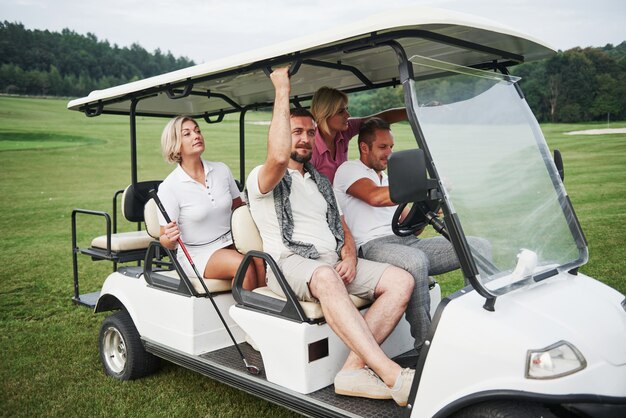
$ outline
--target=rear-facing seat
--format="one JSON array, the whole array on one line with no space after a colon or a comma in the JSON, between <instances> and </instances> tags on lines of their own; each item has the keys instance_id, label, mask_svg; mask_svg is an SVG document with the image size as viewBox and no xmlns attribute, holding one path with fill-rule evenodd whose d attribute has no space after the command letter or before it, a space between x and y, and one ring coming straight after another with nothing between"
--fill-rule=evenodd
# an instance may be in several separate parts
<instances>
[{"instance_id":1,"label":"rear-facing seat","mask_svg":"<svg viewBox=\"0 0 626 418\"><path fill-rule=\"evenodd\" d=\"M117 271L117 264L135 261L142 261L145 257L148 246L155 238L146 230L141 230L141 224L144 220L144 211L148 196L148 191L157 187L161 181L145 181L129 185L123 192L117 190L113 199L113 220L108 212L82 209L73 209L72 214L72 244L73 250L74 302L93 306L92 299L97 296L98 291L85 298L79 295L79 283L77 254L89 255L94 261L103 260L113 261L113 271ZM92 240L89 247L79 247L77 243L77 234L76 219L79 214L94 215L103 217L105 221L105 234L98 236ZM117 198L118 194L122 194L121 208L123 217L130 222L136 222L139 230L130 232L117 232Z\"/></svg>"},{"instance_id":2,"label":"rear-facing seat","mask_svg":"<svg viewBox=\"0 0 626 418\"><path fill-rule=\"evenodd\" d=\"M116 205L116 198L113 202L113 210L114 218L111 226L108 213L75 209L75 213L85 213L103 216L107 219L106 233L92 239L89 249L79 249L81 253L89 254L95 259L103 259L121 262L142 260L149 244L154 238L145 230L141 230L141 224L144 220L144 208L148 199L148 191L157 187L160 181L146 181L129 185L122 193L121 205L123 217L130 222L138 222L138 230L129 232L117 232Z\"/></svg>"}]
</instances>

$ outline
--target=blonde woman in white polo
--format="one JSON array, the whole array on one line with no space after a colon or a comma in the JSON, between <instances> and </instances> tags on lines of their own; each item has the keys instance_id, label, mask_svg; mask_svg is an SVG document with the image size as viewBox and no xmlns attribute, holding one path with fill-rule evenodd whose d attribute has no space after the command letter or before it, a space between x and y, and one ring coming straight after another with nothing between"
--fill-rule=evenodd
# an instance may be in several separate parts
<instances>
[{"instance_id":1,"label":"blonde woman in white polo","mask_svg":"<svg viewBox=\"0 0 626 418\"><path fill-rule=\"evenodd\" d=\"M243 204L238 187L228 167L223 163L204 160L200 157L205 149L205 142L200 127L194 119L183 116L178 116L169 121L165 127L161 138L162 154L168 163L177 163L177 167L170 173L159 187L158 194L172 222L167 223L159 212L160 232L160 242L164 247L174 250L177 246L177 239L181 238L198 269L206 279L232 280L243 258L241 254L234 249L230 228L230 218L232 210ZM255 259L249 267L242 288L250 290L260 286L265 286L265 270L262 260ZM179 251L177 255L179 262L189 276L196 277L183 253Z\"/></svg>"}]
</instances>

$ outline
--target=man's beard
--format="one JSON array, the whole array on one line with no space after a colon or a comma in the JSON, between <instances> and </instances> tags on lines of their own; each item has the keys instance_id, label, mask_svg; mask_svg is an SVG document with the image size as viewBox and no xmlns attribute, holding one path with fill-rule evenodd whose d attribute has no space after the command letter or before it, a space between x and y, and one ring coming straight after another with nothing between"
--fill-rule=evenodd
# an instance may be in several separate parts
<instances>
[{"instance_id":1,"label":"man's beard","mask_svg":"<svg viewBox=\"0 0 626 418\"><path fill-rule=\"evenodd\" d=\"M291 159L297 162L302 164L306 163L311 160L312 154L313 153L310 153L306 155L301 155L296 152L298 151L293 151L290 156Z\"/></svg>"},{"instance_id":2,"label":"man's beard","mask_svg":"<svg viewBox=\"0 0 626 418\"><path fill-rule=\"evenodd\" d=\"M387 169L387 164L376 158L370 158L367 165L369 166L369 168L373 169L378 172L379 172L383 171Z\"/></svg>"}]
</instances>

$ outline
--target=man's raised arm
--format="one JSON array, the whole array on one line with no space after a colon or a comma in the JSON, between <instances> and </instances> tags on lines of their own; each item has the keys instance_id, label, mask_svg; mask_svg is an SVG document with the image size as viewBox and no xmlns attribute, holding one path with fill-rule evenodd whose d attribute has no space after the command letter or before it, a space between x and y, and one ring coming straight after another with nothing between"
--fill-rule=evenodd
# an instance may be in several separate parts
<instances>
[{"instance_id":1,"label":"man's raised arm","mask_svg":"<svg viewBox=\"0 0 626 418\"><path fill-rule=\"evenodd\" d=\"M259 191L263 194L267 193L272 190L280 181L285 173L290 160L291 146L291 135L289 107L290 84L287 67L277 69L271 73L270 77L275 89L275 98L271 123L269 129L267 153L267 157L265 162L261 168L258 177L258 183Z\"/></svg>"}]
</instances>

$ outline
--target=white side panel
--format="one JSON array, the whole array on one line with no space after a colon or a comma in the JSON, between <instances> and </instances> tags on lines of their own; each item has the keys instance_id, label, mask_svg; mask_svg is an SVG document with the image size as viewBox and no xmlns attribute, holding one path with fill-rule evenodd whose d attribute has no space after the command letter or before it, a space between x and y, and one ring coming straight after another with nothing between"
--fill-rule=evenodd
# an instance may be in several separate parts
<instances>
[{"instance_id":1,"label":"white side panel","mask_svg":"<svg viewBox=\"0 0 626 418\"><path fill-rule=\"evenodd\" d=\"M348 349L327 324L315 325L299 323L233 306L230 310L230 314L251 337L258 346L263 358L265 371L268 381L301 393L307 394L332 384L336 373L340 370L348 355ZM383 350L391 357L407 352L413 347L413 340L410 336L407 321L401 320L394 331L383 345ZM328 339L328 356L309 362L308 345L324 339Z\"/></svg>"},{"instance_id":2,"label":"white side panel","mask_svg":"<svg viewBox=\"0 0 626 418\"><path fill-rule=\"evenodd\" d=\"M211 303L208 298L188 297L149 287L143 279L136 279L117 273L112 273L105 282L101 292L101 297L107 294L112 295L119 299L129 312L141 336L158 343L192 355L196 355L232 345L230 338ZM239 342L244 341L244 335L237 324L229 317L228 311L234 300L229 292L213 296L215 301L235 338Z\"/></svg>"}]
</instances>

